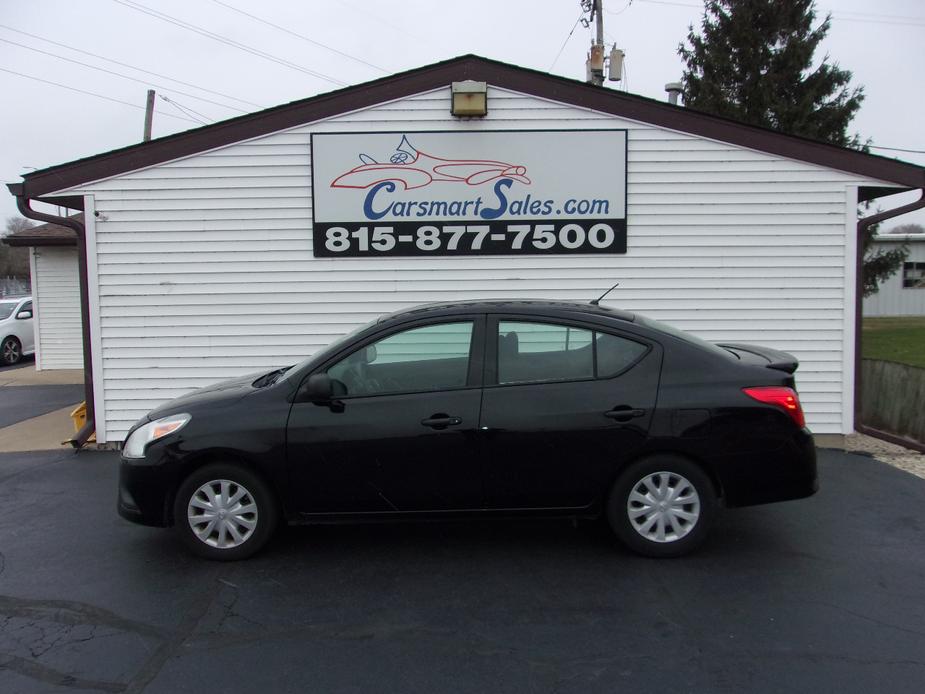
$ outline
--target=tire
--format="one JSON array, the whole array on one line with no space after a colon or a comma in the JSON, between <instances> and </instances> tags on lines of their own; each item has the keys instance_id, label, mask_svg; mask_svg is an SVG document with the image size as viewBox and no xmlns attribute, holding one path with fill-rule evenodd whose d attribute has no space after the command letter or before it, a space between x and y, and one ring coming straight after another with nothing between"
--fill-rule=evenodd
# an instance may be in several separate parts
<instances>
[{"instance_id":1,"label":"tire","mask_svg":"<svg viewBox=\"0 0 925 694\"><path fill-rule=\"evenodd\" d=\"M4 339L0 345L0 362L7 366L14 365L20 361L22 357L22 346L19 340L14 336L9 336Z\"/></svg>"},{"instance_id":2,"label":"tire","mask_svg":"<svg viewBox=\"0 0 925 694\"><path fill-rule=\"evenodd\" d=\"M713 483L700 467L687 459L671 455L657 455L633 463L619 477L612 488L607 505L607 516L611 528L623 543L633 551L649 557L674 557L686 554L697 548L705 539L715 514L717 502Z\"/></svg>"},{"instance_id":3,"label":"tire","mask_svg":"<svg viewBox=\"0 0 925 694\"><path fill-rule=\"evenodd\" d=\"M220 463L208 465L195 471L180 484L174 504L174 528L183 544L195 554L211 560L230 561L248 558L264 547L274 533L279 517L279 507L271 490L259 476L241 465Z\"/></svg>"}]
</instances>

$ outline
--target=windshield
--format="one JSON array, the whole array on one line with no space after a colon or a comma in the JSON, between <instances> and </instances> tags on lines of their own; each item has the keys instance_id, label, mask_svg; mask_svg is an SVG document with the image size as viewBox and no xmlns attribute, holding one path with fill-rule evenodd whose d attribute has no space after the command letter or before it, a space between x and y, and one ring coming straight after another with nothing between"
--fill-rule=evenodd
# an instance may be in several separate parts
<instances>
[{"instance_id":1,"label":"windshield","mask_svg":"<svg viewBox=\"0 0 925 694\"><path fill-rule=\"evenodd\" d=\"M729 351L703 339L663 322L659 321L636 314L636 322L668 334L691 344L698 346L716 354L721 355L728 359L738 357Z\"/></svg>"},{"instance_id":2,"label":"windshield","mask_svg":"<svg viewBox=\"0 0 925 694\"><path fill-rule=\"evenodd\" d=\"M3 302L5 303L0 303L0 320L4 320L8 318L12 315L13 311L17 305L17 303Z\"/></svg>"}]
</instances>

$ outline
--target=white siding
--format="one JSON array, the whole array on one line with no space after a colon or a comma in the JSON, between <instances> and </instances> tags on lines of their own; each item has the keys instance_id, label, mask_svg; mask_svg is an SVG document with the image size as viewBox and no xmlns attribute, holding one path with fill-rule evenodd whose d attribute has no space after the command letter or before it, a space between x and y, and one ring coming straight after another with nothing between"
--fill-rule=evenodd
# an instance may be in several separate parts
<instances>
[{"instance_id":1,"label":"white siding","mask_svg":"<svg viewBox=\"0 0 925 694\"><path fill-rule=\"evenodd\" d=\"M794 352L802 362L798 379L810 426L818 433L844 432L851 406L844 347L853 292L845 233L855 224L848 216L848 197L863 180L855 176L493 88L487 119L462 122L449 116L449 88L344 115L82 187L96 202L95 235L106 437L118 441L137 418L162 401L223 378L295 362L359 324L387 311L435 300L489 297L547 297L587 301L619 281L606 303L662 319L709 339L760 343ZM628 254L612 256L551 256L452 258L315 259L311 251L310 132L346 131L545 128L629 128Z\"/></svg>"},{"instance_id":2,"label":"white siding","mask_svg":"<svg viewBox=\"0 0 925 694\"><path fill-rule=\"evenodd\" d=\"M34 264L33 295L37 308L36 333L36 368L40 370L67 369L78 369L83 367L82 339L77 247L38 247L33 249Z\"/></svg>"},{"instance_id":3,"label":"white siding","mask_svg":"<svg viewBox=\"0 0 925 694\"><path fill-rule=\"evenodd\" d=\"M877 293L864 299L863 312L865 316L925 316L925 288L903 288L903 270L901 265L896 273L880 284ZM925 262L925 240L908 240L909 254L905 262ZM902 240L883 240L876 243L875 247L886 251L901 248Z\"/></svg>"}]
</instances>

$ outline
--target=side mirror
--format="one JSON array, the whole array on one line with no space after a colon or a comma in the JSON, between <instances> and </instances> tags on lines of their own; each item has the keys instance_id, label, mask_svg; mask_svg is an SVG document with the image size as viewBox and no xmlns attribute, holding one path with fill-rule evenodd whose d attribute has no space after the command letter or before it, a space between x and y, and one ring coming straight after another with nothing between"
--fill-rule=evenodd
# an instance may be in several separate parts
<instances>
[{"instance_id":1,"label":"side mirror","mask_svg":"<svg viewBox=\"0 0 925 694\"><path fill-rule=\"evenodd\" d=\"M28 310L24 310L17 313L16 319L21 320L32 319L33 315L32 311Z\"/></svg>"},{"instance_id":2,"label":"side mirror","mask_svg":"<svg viewBox=\"0 0 925 694\"><path fill-rule=\"evenodd\" d=\"M296 402L310 402L316 405L328 407L332 412L341 413L346 409L344 403L336 398L346 394L347 390L345 386L341 381L332 378L326 373L311 375L301 388L296 397Z\"/></svg>"},{"instance_id":3,"label":"side mirror","mask_svg":"<svg viewBox=\"0 0 925 694\"><path fill-rule=\"evenodd\" d=\"M303 388L302 399L310 402L322 404L330 402L334 395L334 390L333 381L327 373L318 373L310 376Z\"/></svg>"}]
</instances>

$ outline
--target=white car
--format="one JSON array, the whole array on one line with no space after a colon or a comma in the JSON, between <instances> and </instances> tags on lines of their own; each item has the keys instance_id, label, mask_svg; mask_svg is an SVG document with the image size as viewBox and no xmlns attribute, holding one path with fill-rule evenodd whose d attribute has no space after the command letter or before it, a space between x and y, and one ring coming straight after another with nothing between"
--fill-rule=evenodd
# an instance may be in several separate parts
<instances>
[{"instance_id":1,"label":"white car","mask_svg":"<svg viewBox=\"0 0 925 694\"><path fill-rule=\"evenodd\" d=\"M22 297L11 299L0 299L0 356L0 365L13 365L20 361L22 357L34 354L35 350L33 320L33 304L32 297Z\"/></svg>"}]
</instances>

